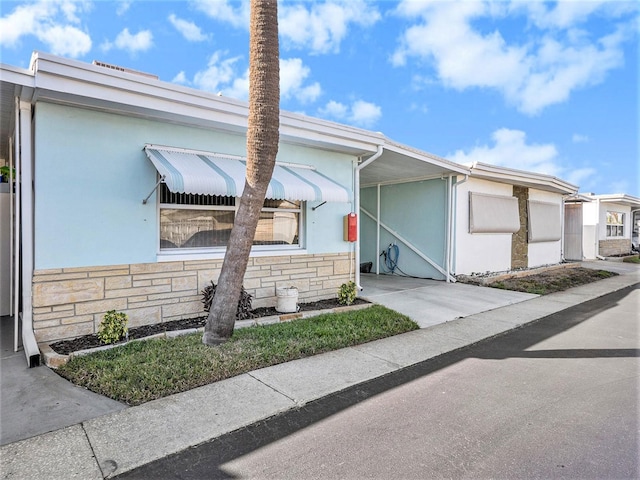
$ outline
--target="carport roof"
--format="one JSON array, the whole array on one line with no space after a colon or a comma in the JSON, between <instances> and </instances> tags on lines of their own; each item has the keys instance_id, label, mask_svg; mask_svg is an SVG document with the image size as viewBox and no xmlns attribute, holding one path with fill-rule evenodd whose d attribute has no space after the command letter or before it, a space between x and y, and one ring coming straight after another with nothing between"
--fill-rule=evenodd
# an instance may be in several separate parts
<instances>
[{"instance_id":1,"label":"carport roof","mask_svg":"<svg viewBox=\"0 0 640 480\"><path fill-rule=\"evenodd\" d=\"M0 64L0 104L2 107L0 110L0 158L8 157L9 145L9 141L15 120L15 111L14 109L16 96L23 96L33 91L35 81L33 73L29 70L11 66Z\"/></svg>"},{"instance_id":2,"label":"carport roof","mask_svg":"<svg viewBox=\"0 0 640 480\"><path fill-rule=\"evenodd\" d=\"M386 137L382 146L383 150L381 156L362 169L360 175L360 183L362 187L384 184L404 183L457 174L468 175L470 171L467 167L432 154L396 142ZM367 162L367 158L363 158L363 162Z\"/></svg>"}]
</instances>

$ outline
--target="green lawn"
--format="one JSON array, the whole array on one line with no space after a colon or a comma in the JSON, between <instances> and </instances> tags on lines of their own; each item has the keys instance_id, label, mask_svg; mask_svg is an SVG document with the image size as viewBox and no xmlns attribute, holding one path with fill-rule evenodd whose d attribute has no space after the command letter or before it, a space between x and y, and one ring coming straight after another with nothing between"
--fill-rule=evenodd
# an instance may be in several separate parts
<instances>
[{"instance_id":1,"label":"green lawn","mask_svg":"<svg viewBox=\"0 0 640 480\"><path fill-rule=\"evenodd\" d=\"M325 314L315 317L285 323L237 329L229 342L213 347L204 346L201 341L202 334L192 334L170 339L155 339L133 342L111 349L73 358L65 365L58 369L58 373L78 385L130 405L135 405L228 378L257 369L350 346L356 345L418 329L418 325L407 317L384 307L375 305L365 309L339 313Z\"/></svg>"}]
</instances>

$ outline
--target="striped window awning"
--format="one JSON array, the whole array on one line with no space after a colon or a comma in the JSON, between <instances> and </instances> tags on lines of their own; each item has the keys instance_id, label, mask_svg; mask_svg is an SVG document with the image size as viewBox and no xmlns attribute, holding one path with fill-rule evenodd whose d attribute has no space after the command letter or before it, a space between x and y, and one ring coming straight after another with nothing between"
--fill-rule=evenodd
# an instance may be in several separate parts
<instances>
[{"instance_id":1,"label":"striped window awning","mask_svg":"<svg viewBox=\"0 0 640 480\"><path fill-rule=\"evenodd\" d=\"M242 158L217 154L197 152L184 149L152 145L146 145L144 150L171 192L197 194L241 197L245 182L246 159ZM350 202L352 191L310 167L277 163L267 190L266 199L330 202Z\"/></svg>"}]
</instances>

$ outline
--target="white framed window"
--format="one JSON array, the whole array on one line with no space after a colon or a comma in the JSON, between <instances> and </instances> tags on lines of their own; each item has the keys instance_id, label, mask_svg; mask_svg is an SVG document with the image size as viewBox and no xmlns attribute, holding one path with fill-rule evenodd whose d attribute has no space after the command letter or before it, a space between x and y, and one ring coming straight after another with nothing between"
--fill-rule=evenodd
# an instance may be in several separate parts
<instances>
[{"instance_id":1,"label":"white framed window","mask_svg":"<svg viewBox=\"0 0 640 480\"><path fill-rule=\"evenodd\" d=\"M171 193L165 184L161 184L159 192L160 204L160 251L186 251L196 249L224 250L227 246L239 199L235 197L211 195ZM255 249L275 249L300 247L300 236L304 202L296 201L266 199L261 213L253 243Z\"/></svg>"},{"instance_id":2,"label":"white framed window","mask_svg":"<svg viewBox=\"0 0 640 480\"><path fill-rule=\"evenodd\" d=\"M606 211L606 237L624 237L624 218L625 214L620 212L610 211Z\"/></svg>"}]
</instances>

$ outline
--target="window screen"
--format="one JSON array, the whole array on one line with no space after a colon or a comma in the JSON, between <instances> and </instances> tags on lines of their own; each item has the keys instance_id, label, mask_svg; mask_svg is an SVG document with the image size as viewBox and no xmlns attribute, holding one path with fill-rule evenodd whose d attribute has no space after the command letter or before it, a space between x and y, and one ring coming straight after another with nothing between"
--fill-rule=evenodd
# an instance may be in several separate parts
<instances>
[{"instance_id":1,"label":"window screen","mask_svg":"<svg viewBox=\"0 0 640 480\"><path fill-rule=\"evenodd\" d=\"M238 202L235 197L179 193L171 193L165 184L161 184L160 193L160 249L210 248L227 246L233 225ZM254 246L265 245L270 247L300 245L299 234L302 215L303 202L296 201L265 199L253 242Z\"/></svg>"},{"instance_id":2,"label":"window screen","mask_svg":"<svg viewBox=\"0 0 640 480\"><path fill-rule=\"evenodd\" d=\"M508 196L500 196L470 192L469 227L470 233L515 233L520 229L520 225L518 207L518 201L516 197Z\"/></svg>"}]
</instances>

